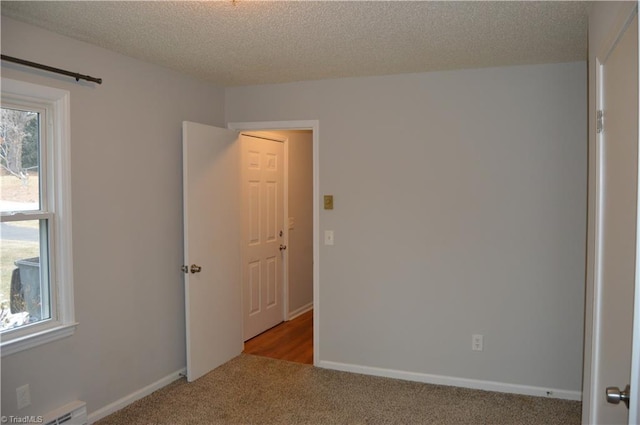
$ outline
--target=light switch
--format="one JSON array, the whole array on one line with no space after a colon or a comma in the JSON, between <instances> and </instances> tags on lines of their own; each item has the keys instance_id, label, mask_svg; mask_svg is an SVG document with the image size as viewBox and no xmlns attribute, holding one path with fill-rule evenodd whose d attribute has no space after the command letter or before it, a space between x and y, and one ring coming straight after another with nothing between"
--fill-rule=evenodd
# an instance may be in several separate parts
<instances>
[{"instance_id":1,"label":"light switch","mask_svg":"<svg viewBox=\"0 0 640 425\"><path fill-rule=\"evenodd\" d=\"M295 218L293 217L289 217L288 220L288 228L289 230L293 230L295 225Z\"/></svg>"},{"instance_id":2,"label":"light switch","mask_svg":"<svg viewBox=\"0 0 640 425\"><path fill-rule=\"evenodd\" d=\"M324 234L325 238L325 245L334 245L334 232L331 230L325 230Z\"/></svg>"}]
</instances>

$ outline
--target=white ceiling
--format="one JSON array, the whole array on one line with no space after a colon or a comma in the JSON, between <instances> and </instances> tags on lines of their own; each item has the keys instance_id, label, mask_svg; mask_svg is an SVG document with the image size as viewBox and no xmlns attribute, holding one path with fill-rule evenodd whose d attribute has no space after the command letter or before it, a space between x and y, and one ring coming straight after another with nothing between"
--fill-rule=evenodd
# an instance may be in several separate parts
<instances>
[{"instance_id":1,"label":"white ceiling","mask_svg":"<svg viewBox=\"0 0 640 425\"><path fill-rule=\"evenodd\" d=\"M165 66L223 86L262 84L333 78L421 72L427 71L587 60L587 2L502 2L330 1L219 1L197 2L134 1L122 2L100 1L44 2L3 0L0 4L3 15L149 62ZM24 58L38 63L38 58Z\"/></svg>"}]
</instances>

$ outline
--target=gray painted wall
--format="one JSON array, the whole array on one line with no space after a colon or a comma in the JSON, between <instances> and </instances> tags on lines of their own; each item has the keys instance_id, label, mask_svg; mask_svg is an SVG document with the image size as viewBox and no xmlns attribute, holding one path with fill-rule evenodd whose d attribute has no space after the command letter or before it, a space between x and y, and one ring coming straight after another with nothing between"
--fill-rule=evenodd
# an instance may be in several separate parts
<instances>
[{"instance_id":1,"label":"gray painted wall","mask_svg":"<svg viewBox=\"0 0 640 425\"><path fill-rule=\"evenodd\" d=\"M335 230L335 245L320 248L320 361L575 391L581 390L587 176L586 63L573 63L457 71L231 88L226 90L226 120L235 121L319 120L320 150L320 192L335 195L335 210L320 212L320 230ZM484 352L471 352L471 334L484 334Z\"/></svg>"},{"instance_id":2,"label":"gray painted wall","mask_svg":"<svg viewBox=\"0 0 640 425\"><path fill-rule=\"evenodd\" d=\"M185 366L184 295L180 266L183 258L182 237L181 121L187 120L223 126L223 89L191 79L179 74L2 17L2 53L103 78L102 86L78 84L72 79L3 64L2 76L61 88L71 91L71 136L73 240L76 319L80 326L72 337L2 358L2 415L40 415L76 399L86 400L90 413L138 390ZM16 408L16 387L29 383L33 406L18 412Z\"/></svg>"}]
</instances>

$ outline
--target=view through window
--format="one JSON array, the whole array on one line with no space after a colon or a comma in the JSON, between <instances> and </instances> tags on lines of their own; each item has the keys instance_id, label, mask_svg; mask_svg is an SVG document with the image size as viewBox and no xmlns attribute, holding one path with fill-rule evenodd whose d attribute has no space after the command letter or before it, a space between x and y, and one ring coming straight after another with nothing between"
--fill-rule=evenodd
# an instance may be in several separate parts
<instances>
[{"instance_id":1,"label":"view through window","mask_svg":"<svg viewBox=\"0 0 640 425\"><path fill-rule=\"evenodd\" d=\"M2 216L0 231L0 331L10 330L51 318L51 309L48 264L48 229L51 216L49 212L46 194L46 174L41 156L45 155L42 126L44 111L21 107L7 107L3 105L1 112L0 135L0 212Z\"/></svg>"}]
</instances>

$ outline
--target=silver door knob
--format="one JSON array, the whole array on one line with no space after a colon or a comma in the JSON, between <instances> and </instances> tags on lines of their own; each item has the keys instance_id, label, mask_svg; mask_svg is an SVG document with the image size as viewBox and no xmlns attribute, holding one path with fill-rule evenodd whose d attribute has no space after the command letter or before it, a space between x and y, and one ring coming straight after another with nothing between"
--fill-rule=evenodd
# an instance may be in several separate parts
<instances>
[{"instance_id":1,"label":"silver door knob","mask_svg":"<svg viewBox=\"0 0 640 425\"><path fill-rule=\"evenodd\" d=\"M199 273L201 271L202 267L195 264L192 264L190 268L190 272L193 274L194 273Z\"/></svg>"},{"instance_id":2,"label":"silver door knob","mask_svg":"<svg viewBox=\"0 0 640 425\"><path fill-rule=\"evenodd\" d=\"M607 403L618 404L623 400L628 410L629 406L630 390L630 385L627 385L623 392L617 387L606 387L606 393Z\"/></svg>"},{"instance_id":3,"label":"silver door knob","mask_svg":"<svg viewBox=\"0 0 640 425\"><path fill-rule=\"evenodd\" d=\"M279 248L280 250L281 251L282 251L287 249L287 246L282 244L281 244Z\"/></svg>"}]
</instances>

